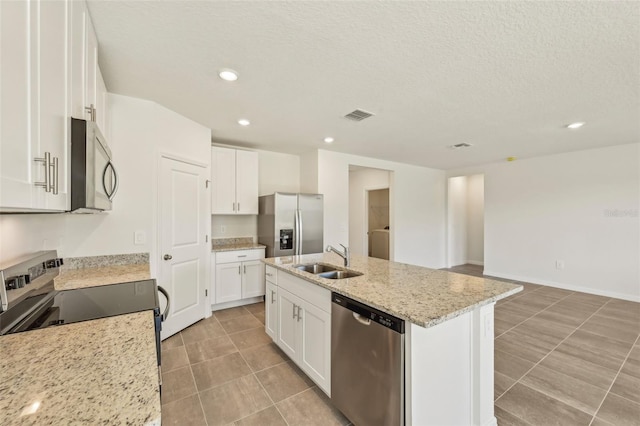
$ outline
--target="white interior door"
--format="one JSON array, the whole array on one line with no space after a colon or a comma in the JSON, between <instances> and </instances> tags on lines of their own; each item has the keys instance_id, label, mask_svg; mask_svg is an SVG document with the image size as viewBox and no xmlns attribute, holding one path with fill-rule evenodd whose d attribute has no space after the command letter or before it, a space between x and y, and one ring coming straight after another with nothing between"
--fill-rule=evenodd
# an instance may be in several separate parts
<instances>
[{"instance_id":1,"label":"white interior door","mask_svg":"<svg viewBox=\"0 0 640 426\"><path fill-rule=\"evenodd\" d=\"M207 234L206 222L208 218L208 201L206 185L207 176L205 168L179 161L162 157L161 161L159 199L160 273L159 284L166 289L170 296L170 311L168 317L163 324L162 339L166 338L205 317L206 298L205 293L209 254L208 243L205 239Z\"/></svg>"}]
</instances>

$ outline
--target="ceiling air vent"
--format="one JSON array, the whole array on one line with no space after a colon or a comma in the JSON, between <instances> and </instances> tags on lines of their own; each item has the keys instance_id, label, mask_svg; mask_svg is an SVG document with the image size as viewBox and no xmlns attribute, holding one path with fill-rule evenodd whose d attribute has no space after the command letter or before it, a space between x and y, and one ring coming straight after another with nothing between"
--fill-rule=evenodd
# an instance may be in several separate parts
<instances>
[{"instance_id":1,"label":"ceiling air vent","mask_svg":"<svg viewBox=\"0 0 640 426\"><path fill-rule=\"evenodd\" d=\"M344 118L354 121L361 121L374 115L375 114L371 113L361 110L357 109L345 115Z\"/></svg>"},{"instance_id":2,"label":"ceiling air vent","mask_svg":"<svg viewBox=\"0 0 640 426\"><path fill-rule=\"evenodd\" d=\"M456 150L454 149L467 148L473 146L473 145L466 143L458 143L460 144L451 145L450 148Z\"/></svg>"}]
</instances>

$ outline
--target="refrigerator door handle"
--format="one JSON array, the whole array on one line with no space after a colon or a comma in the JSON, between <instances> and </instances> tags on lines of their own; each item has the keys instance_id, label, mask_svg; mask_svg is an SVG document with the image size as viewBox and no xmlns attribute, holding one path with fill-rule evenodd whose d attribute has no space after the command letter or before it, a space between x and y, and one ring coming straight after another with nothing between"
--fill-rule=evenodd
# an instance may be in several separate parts
<instances>
[{"instance_id":1,"label":"refrigerator door handle","mask_svg":"<svg viewBox=\"0 0 640 426\"><path fill-rule=\"evenodd\" d=\"M298 210L298 220L299 226L298 237L298 254L302 254L303 234L303 225L302 214L302 210Z\"/></svg>"},{"instance_id":2,"label":"refrigerator door handle","mask_svg":"<svg viewBox=\"0 0 640 426\"><path fill-rule=\"evenodd\" d=\"M294 251L294 255L298 255L299 254L298 250L299 232L298 211L297 208L295 211L294 209L294 242L293 246Z\"/></svg>"}]
</instances>

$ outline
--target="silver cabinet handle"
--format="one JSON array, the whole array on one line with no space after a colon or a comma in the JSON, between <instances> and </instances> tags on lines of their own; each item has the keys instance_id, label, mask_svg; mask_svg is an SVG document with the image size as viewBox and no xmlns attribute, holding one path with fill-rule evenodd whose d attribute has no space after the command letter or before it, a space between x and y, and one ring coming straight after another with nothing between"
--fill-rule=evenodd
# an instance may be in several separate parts
<instances>
[{"instance_id":1,"label":"silver cabinet handle","mask_svg":"<svg viewBox=\"0 0 640 426\"><path fill-rule=\"evenodd\" d=\"M51 156L49 152L45 152L43 157L38 157L34 158L34 161L43 163L45 172L44 177L44 182L35 182L36 186L45 188L45 192L51 192L50 174L51 160Z\"/></svg>"},{"instance_id":2,"label":"silver cabinet handle","mask_svg":"<svg viewBox=\"0 0 640 426\"><path fill-rule=\"evenodd\" d=\"M238 201L237 206L237 211L240 212L240 204Z\"/></svg>"},{"instance_id":3,"label":"silver cabinet handle","mask_svg":"<svg viewBox=\"0 0 640 426\"><path fill-rule=\"evenodd\" d=\"M292 318L295 319L296 317L296 306L297 305L293 304L292 309Z\"/></svg>"},{"instance_id":4,"label":"silver cabinet handle","mask_svg":"<svg viewBox=\"0 0 640 426\"><path fill-rule=\"evenodd\" d=\"M85 112L89 114L90 116L90 121L95 122L96 120L96 109L94 105L95 104L90 104L90 106L89 107L85 107Z\"/></svg>"},{"instance_id":5,"label":"silver cabinet handle","mask_svg":"<svg viewBox=\"0 0 640 426\"><path fill-rule=\"evenodd\" d=\"M54 195L58 195L59 191L59 176L58 157L54 157L53 160L53 182L52 187L53 193Z\"/></svg>"},{"instance_id":6,"label":"silver cabinet handle","mask_svg":"<svg viewBox=\"0 0 640 426\"><path fill-rule=\"evenodd\" d=\"M241 267L239 264L238 269L238 273L240 276L241 272Z\"/></svg>"},{"instance_id":7,"label":"silver cabinet handle","mask_svg":"<svg viewBox=\"0 0 640 426\"><path fill-rule=\"evenodd\" d=\"M275 298L274 300L275 295L275 291L272 290L271 293L271 302L272 304L275 303Z\"/></svg>"},{"instance_id":8,"label":"silver cabinet handle","mask_svg":"<svg viewBox=\"0 0 640 426\"><path fill-rule=\"evenodd\" d=\"M236 257L240 258L244 258L248 256L246 255L239 255Z\"/></svg>"},{"instance_id":9,"label":"silver cabinet handle","mask_svg":"<svg viewBox=\"0 0 640 426\"><path fill-rule=\"evenodd\" d=\"M172 259L172 255L168 254L165 254L163 257L164 260L167 261Z\"/></svg>"},{"instance_id":10,"label":"silver cabinet handle","mask_svg":"<svg viewBox=\"0 0 640 426\"><path fill-rule=\"evenodd\" d=\"M266 273L265 275L269 277L272 277L274 275L271 273Z\"/></svg>"},{"instance_id":11,"label":"silver cabinet handle","mask_svg":"<svg viewBox=\"0 0 640 426\"><path fill-rule=\"evenodd\" d=\"M299 322L301 319L300 310L301 312L301 307L299 306L297 306L297 321Z\"/></svg>"},{"instance_id":12,"label":"silver cabinet handle","mask_svg":"<svg viewBox=\"0 0 640 426\"><path fill-rule=\"evenodd\" d=\"M246 273L246 265L243 265L243 271L245 275Z\"/></svg>"}]
</instances>

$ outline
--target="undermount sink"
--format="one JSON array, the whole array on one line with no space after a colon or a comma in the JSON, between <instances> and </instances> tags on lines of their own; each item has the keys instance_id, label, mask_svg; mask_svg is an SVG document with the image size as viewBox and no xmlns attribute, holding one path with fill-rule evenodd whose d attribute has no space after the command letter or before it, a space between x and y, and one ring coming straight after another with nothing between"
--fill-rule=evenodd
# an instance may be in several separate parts
<instances>
[{"instance_id":1,"label":"undermount sink","mask_svg":"<svg viewBox=\"0 0 640 426\"><path fill-rule=\"evenodd\" d=\"M332 271L336 271L337 268L329 265L315 263L313 264L307 264L295 265L294 267L302 271L314 274L326 273Z\"/></svg>"},{"instance_id":2,"label":"undermount sink","mask_svg":"<svg viewBox=\"0 0 640 426\"><path fill-rule=\"evenodd\" d=\"M327 272L318 274L320 277L330 279L342 279L355 277L363 275L362 273L351 271L342 271L334 270L336 271Z\"/></svg>"}]
</instances>

